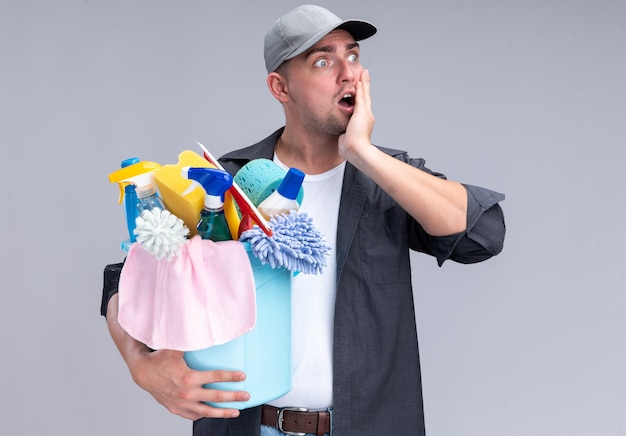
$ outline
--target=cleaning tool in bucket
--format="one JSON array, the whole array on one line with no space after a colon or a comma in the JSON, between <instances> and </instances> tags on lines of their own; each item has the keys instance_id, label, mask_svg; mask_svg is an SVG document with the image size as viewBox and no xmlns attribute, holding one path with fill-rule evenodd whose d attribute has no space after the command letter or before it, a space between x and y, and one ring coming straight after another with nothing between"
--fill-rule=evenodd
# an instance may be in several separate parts
<instances>
[{"instance_id":1,"label":"cleaning tool in bucket","mask_svg":"<svg viewBox=\"0 0 626 436\"><path fill-rule=\"evenodd\" d=\"M134 231L137 237L137 242L141 244L146 250L158 259L166 258L168 261L180 253L180 250L186 242L189 231L181 219L172 214L167 209L154 208L149 210L144 210L136 220L136 227Z\"/></svg>"},{"instance_id":2,"label":"cleaning tool in bucket","mask_svg":"<svg viewBox=\"0 0 626 436\"><path fill-rule=\"evenodd\" d=\"M322 235L314 225L313 221L307 214L298 212L302 197L302 185L305 175L299 169L291 168L286 173L273 162L265 159L249 161L235 176L235 180L240 180L244 191L260 202L258 209L269 217L269 225L273 232L271 238L257 227L253 227L241 233L240 240L248 242L254 255L264 264L268 264L274 268L282 267L291 271L309 274L319 274L326 265L326 257L330 249L325 243ZM265 188L266 183L274 187L273 193ZM282 172L282 176L276 181L276 175Z\"/></svg>"},{"instance_id":3,"label":"cleaning tool in bucket","mask_svg":"<svg viewBox=\"0 0 626 436\"><path fill-rule=\"evenodd\" d=\"M139 214L135 221L135 228L133 232L137 237L137 242L142 243L147 251L154 255L158 259L165 257L169 260L178 253L180 249L185 242L188 229L180 219L169 212L158 195L154 179L154 172L162 166L154 162L140 161L124 167L110 174L109 179L111 183L118 183L120 187L120 203L124 200L125 186L129 184L134 185L137 198L136 207Z\"/></svg>"},{"instance_id":4,"label":"cleaning tool in bucket","mask_svg":"<svg viewBox=\"0 0 626 436\"><path fill-rule=\"evenodd\" d=\"M121 272L119 283L119 302L118 321L129 335L153 349L169 349L182 351L197 350L228 342L237 338L254 328L256 320L256 301L255 280L247 251L242 243L235 241L214 242L202 239L196 234L181 249L180 254L169 261L158 259L146 251L142 244L133 244Z\"/></svg>"},{"instance_id":5,"label":"cleaning tool in bucket","mask_svg":"<svg viewBox=\"0 0 626 436\"><path fill-rule=\"evenodd\" d=\"M290 168L281 183L275 191L258 205L258 209L265 218L269 219L273 216L288 213L298 210L300 205L297 200L300 189L305 176L303 172L295 168Z\"/></svg>"},{"instance_id":6,"label":"cleaning tool in bucket","mask_svg":"<svg viewBox=\"0 0 626 436\"><path fill-rule=\"evenodd\" d=\"M124 204L127 226L129 234L129 239L122 241L122 247L123 251L128 252L130 245L136 241L136 236L134 232L136 225L136 218L140 215L140 211L138 207L138 200L135 184L130 182L120 181L125 177L139 177L142 172L153 172L160 168L159 164L152 162L141 162L137 157L124 159L121 163L121 170L132 166L131 171L127 170L114 172L109 175L109 180L113 183L117 182L120 190L118 204Z\"/></svg>"},{"instance_id":7,"label":"cleaning tool in bucket","mask_svg":"<svg viewBox=\"0 0 626 436\"><path fill-rule=\"evenodd\" d=\"M188 167L217 168L196 152L189 150L184 150L178 154L178 162L164 165L154 173L155 179L159 193L169 211L183 220L190 231L190 237L197 235L197 224L200 213L204 206L204 201L206 193L199 183L185 178L181 173L182 169ZM231 239L238 239L238 231L240 219L236 206L231 194L228 190L224 197L224 210L231 234Z\"/></svg>"},{"instance_id":8,"label":"cleaning tool in bucket","mask_svg":"<svg viewBox=\"0 0 626 436\"><path fill-rule=\"evenodd\" d=\"M206 193L204 202L204 206L200 213L200 218L197 224L197 230L202 239L209 239L215 241L221 241L232 240L231 235L224 211L224 197L225 193L232 185L232 176L225 171L211 168L199 168L190 167L181 169L181 172L184 177L197 182L202 186Z\"/></svg>"},{"instance_id":9,"label":"cleaning tool in bucket","mask_svg":"<svg viewBox=\"0 0 626 436\"><path fill-rule=\"evenodd\" d=\"M263 265L268 264L273 268L284 268L294 272L299 272L307 274L320 274L327 263L326 258L331 248L325 244L323 236L315 226L311 217L304 213L295 211L288 214L277 215L270 218L270 226L274 232L270 238L256 226L242 233L240 241L249 243L254 256L258 258Z\"/></svg>"},{"instance_id":10,"label":"cleaning tool in bucket","mask_svg":"<svg viewBox=\"0 0 626 436\"><path fill-rule=\"evenodd\" d=\"M129 239L122 242L122 249L127 252L131 243L136 242L136 236L134 233L136 219L139 215L139 211L137 207L137 197L135 187L133 184L128 183L124 188L124 193L122 195L129 235ZM140 162L139 158L134 157L132 158L128 158L121 162L121 168L124 168L133 164Z\"/></svg>"},{"instance_id":11,"label":"cleaning tool in bucket","mask_svg":"<svg viewBox=\"0 0 626 436\"><path fill-rule=\"evenodd\" d=\"M241 189L255 206L257 207L273 193L274 193L283 181L285 177L286 173L285 169L270 159L262 158L251 160L238 170L234 177L234 181ZM304 189L300 186L296 199L299 206L302 202L304 194Z\"/></svg>"},{"instance_id":12,"label":"cleaning tool in bucket","mask_svg":"<svg viewBox=\"0 0 626 436\"><path fill-rule=\"evenodd\" d=\"M243 216L249 216L261 229L267 236L272 236L272 230L269 226L266 220L260 213L256 207L243 192L237 183L233 182L233 184L229 190L238 206L240 211ZM223 166L219 162L209 151L206 147L197 141L195 142L202 148L205 158L219 169L224 170Z\"/></svg>"},{"instance_id":13,"label":"cleaning tool in bucket","mask_svg":"<svg viewBox=\"0 0 626 436\"><path fill-rule=\"evenodd\" d=\"M119 203L123 202L125 192L124 187L128 184L134 185L138 200L136 206L140 212L157 207L162 209L166 208L158 195L154 181L154 172L162 166L158 163L146 161L138 161L124 166L120 169L108 175L111 183L118 183L120 188L120 194Z\"/></svg>"}]
</instances>

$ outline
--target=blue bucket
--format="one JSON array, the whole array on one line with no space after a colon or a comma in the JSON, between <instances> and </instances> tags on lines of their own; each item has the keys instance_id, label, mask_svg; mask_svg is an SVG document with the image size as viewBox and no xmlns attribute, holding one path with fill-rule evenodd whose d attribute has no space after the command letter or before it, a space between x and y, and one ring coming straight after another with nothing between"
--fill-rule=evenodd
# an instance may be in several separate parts
<instances>
[{"instance_id":1,"label":"blue bucket","mask_svg":"<svg viewBox=\"0 0 626 436\"><path fill-rule=\"evenodd\" d=\"M252 255L248 244L244 242L252 267L256 290L257 317L255 327L249 332L227 343L196 351L184 352L184 358L190 368L197 370L238 370L246 373L246 380L239 382L224 382L204 385L207 388L232 391L249 391L250 399L244 402L207 403L213 407L242 409L261 405L280 397L288 392L291 388L291 271L282 268L273 270L269 265L262 265L258 259Z\"/></svg>"}]
</instances>

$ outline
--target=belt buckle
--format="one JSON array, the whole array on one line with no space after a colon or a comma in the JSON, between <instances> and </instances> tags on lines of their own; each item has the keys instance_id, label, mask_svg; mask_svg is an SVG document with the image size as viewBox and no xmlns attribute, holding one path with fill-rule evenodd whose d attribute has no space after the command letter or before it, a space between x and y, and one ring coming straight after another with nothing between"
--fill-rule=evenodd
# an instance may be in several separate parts
<instances>
[{"instance_id":1,"label":"belt buckle","mask_svg":"<svg viewBox=\"0 0 626 436\"><path fill-rule=\"evenodd\" d=\"M279 409L277 413L277 419L276 426L278 430L288 435L295 436L306 436L306 433L290 432L284 430L283 428L284 416L284 412L287 411L303 412L307 412L308 410L307 408L299 407L285 407Z\"/></svg>"}]
</instances>

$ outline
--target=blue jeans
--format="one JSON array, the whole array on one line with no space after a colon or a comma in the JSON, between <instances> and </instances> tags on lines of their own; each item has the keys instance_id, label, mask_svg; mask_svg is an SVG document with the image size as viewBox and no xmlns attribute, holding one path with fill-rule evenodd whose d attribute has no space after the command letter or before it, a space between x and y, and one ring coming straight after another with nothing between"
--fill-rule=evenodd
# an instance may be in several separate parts
<instances>
[{"instance_id":1,"label":"blue jeans","mask_svg":"<svg viewBox=\"0 0 626 436\"><path fill-rule=\"evenodd\" d=\"M261 427L260 436L285 436L285 433L281 432L277 428L264 425L261 425ZM329 410L331 417L331 433L326 433L325 436L332 436L332 409L329 409ZM306 436L317 436L313 433L307 433Z\"/></svg>"}]
</instances>

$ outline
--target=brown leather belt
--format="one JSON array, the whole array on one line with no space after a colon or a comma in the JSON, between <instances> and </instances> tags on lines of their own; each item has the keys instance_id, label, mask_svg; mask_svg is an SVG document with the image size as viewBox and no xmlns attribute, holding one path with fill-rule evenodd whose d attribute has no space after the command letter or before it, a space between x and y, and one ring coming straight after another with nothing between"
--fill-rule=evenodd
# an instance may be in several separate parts
<instances>
[{"instance_id":1,"label":"brown leather belt","mask_svg":"<svg viewBox=\"0 0 626 436\"><path fill-rule=\"evenodd\" d=\"M303 408L279 408L268 405L262 405L262 424L268 426L274 427L287 434L298 435L303 435L307 433L312 433L318 436L322 436L326 433L330 433L331 424L330 413L327 411L309 411Z\"/></svg>"}]
</instances>

